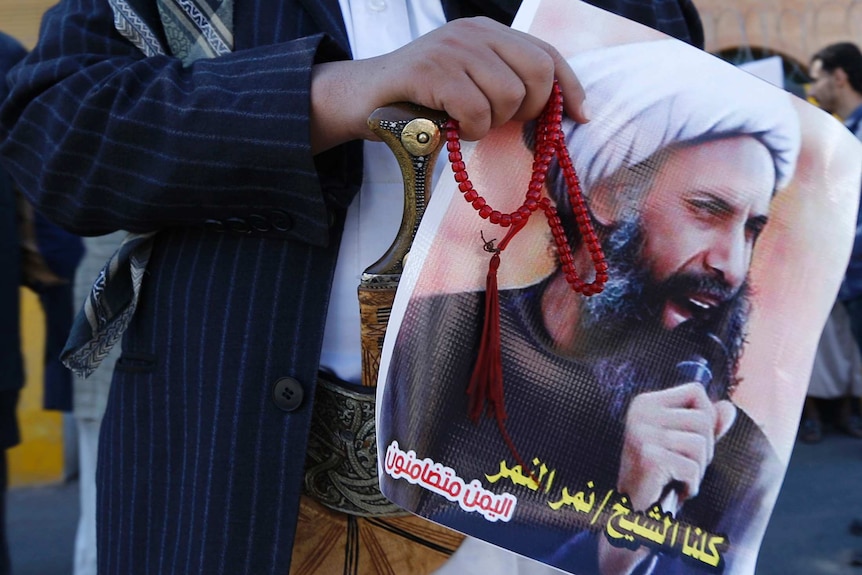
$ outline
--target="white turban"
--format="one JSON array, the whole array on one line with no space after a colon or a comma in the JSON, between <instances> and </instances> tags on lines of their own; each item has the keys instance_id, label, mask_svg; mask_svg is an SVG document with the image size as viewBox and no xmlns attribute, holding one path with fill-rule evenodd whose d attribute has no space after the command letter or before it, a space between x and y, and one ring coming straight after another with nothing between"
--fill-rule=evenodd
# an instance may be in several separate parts
<instances>
[{"instance_id":1,"label":"white turban","mask_svg":"<svg viewBox=\"0 0 862 575\"><path fill-rule=\"evenodd\" d=\"M583 126L570 121L565 123L566 141L584 190L588 196L592 187L621 168L635 166L669 145L690 144L734 135L750 135L762 143L770 153L774 164L776 189L784 187L793 176L801 140L799 119L790 99L791 95L727 63L674 40L662 40L623 45L586 52L571 58L569 62L585 88L591 121Z\"/></svg>"}]
</instances>

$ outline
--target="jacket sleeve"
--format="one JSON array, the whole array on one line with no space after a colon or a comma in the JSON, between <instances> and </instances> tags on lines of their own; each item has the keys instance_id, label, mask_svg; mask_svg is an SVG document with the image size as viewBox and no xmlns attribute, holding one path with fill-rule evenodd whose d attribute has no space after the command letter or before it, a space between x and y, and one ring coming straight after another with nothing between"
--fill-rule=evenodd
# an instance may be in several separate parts
<instances>
[{"instance_id":1,"label":"jacket sleeve","mask_svg":"<svg viewBox=\"0 0 862 575\"><path fill-rule=\"evenodd\" d=\"M356 174L345 175L356 147L348 144L315 159L310 152L310 75L313 62L348 57L322 34L237 52L184 67L179 59L168 56L145 56L114 29L112 10L106 0L63 0L44 15L38 47L9 75L11 94L0 113L0 153L8 171L42 212L70 231L88 236L120 229L141 233L171 226L204 226L233 221L272 229L284 236L320 246L328 243L332 210L343 207L358 187ZM326 163L328 181L321 183L317 166Z\"/></svg>"}]
</instances>

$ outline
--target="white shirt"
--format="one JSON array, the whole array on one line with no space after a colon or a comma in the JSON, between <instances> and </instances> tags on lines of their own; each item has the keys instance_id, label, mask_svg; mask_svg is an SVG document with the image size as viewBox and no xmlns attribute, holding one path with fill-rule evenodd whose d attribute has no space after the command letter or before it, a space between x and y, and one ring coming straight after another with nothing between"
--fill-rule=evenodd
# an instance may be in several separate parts
<instances>
[{"instance_id":1,"label":"white shirt","mask_svg":"<svg viewBox=\"0 0 862 575\"><path fill-rule=\"evenodd\" d=\"M403 183L399 167L391 150L381 142L364 142L364 175L361 190L349 207L336 268L324 333L321 366L346 381L357 383L361 382L361 348L359 309L357 290L362 272L381 257L393 241L400 225L403 208ZM339 0L354 59L365 59L388 53L445 24L445 16L440 2L432 0ZM446 163L439 161L435 177L435 183Z\"/></svg>"}]
</instances>

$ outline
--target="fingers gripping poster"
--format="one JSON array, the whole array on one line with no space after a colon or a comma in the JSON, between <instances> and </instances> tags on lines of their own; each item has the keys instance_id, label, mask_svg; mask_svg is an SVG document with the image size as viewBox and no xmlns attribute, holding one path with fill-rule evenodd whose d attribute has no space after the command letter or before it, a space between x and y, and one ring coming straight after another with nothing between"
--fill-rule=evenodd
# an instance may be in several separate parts
<instances>
[{"instance_id":1,"label":"fingers gripping poster","mask_svg":"<svg viewBox=\"0 0 862 575\"><path fill-rule=\"evenodd\" d=\"M546 218L537 212L501 253L497 278L505 419L502 425L491 415L469 417L467 389L478 353L485 311L488 240L500 240L506 231L479 217L447 171L438 183L410 254L386 335L378 389L378 444L382 491L399 506L456 530L579 575L708 573L750 574L788 462L819 336L836 296L852 247L859 194L862 146L840 123L807 103L693 47L578 1L525 1L514 26L553 44L571 64L585 89L590 122L581 126L564 118L563 130L593 225L608 264L608 281L600 295L584 296L569 289ZM534 124L509 123L463 151L472 184L494 209L507 213L521 206L531 175ZM558 165L552 162L543 191L559 211L577 271L589 282L593 274Z\"/></svg>"}]
</instances>

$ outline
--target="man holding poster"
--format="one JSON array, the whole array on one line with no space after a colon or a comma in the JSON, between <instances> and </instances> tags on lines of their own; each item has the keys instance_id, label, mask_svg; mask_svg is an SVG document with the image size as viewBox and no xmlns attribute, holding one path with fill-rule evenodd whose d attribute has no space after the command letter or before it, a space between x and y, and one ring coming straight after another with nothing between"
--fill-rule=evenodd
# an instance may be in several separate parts
<instances>
[{"instance_id":1,"label":"man holding poster","mask_svg":"<svg viewBox=\"0 0 862 575\"><path fill-rule=\"evenodd\" d=\"M793 180L802 147L799 112L790 95L675 41L651 37L643 41L583 50L568 58L591 97L590 124L564 123L567 145L579 176L594 227L607 258L609 281L602 293L588 298L572 293L557 262L543 263L550 238L539 231L522 251L502 256L499 293L502 362L507 418L503 428L489 418L473 423L467 416L466 390L476 358L485 297L472 275L483 275L488 262L479 242L462 249L478 218L456 198L449 204L430 243L421 230L411 257L420 274L400 291L393 317L404 318L383 353L387 371L378 426L384 493L400 505L440 523L579 575L631 573L750 573L780 482L784 463L760 424L741 407L739 390L749 384L741 367L743 350L754 331L751 315L773 313L768 302L757 299L764 279L753 288L750 273L758 240L774 218L783 231L788 217L775 207ZM518 139L530 143L530 128L511 129L489 148L476 147L471 164L491 183L476 186L492 204L503 202L489 190L502 181L517 182L509 171L494 181L495 161ZM562 217L578 271L589 269L590 257L573 222L565 185L551 168L546 188ZM819 290L837 289L838 275L829 275ZM540 270L529 280L520 266ZM847 241L851 223L839 229Z\"/></svg>"}]
</instances>

